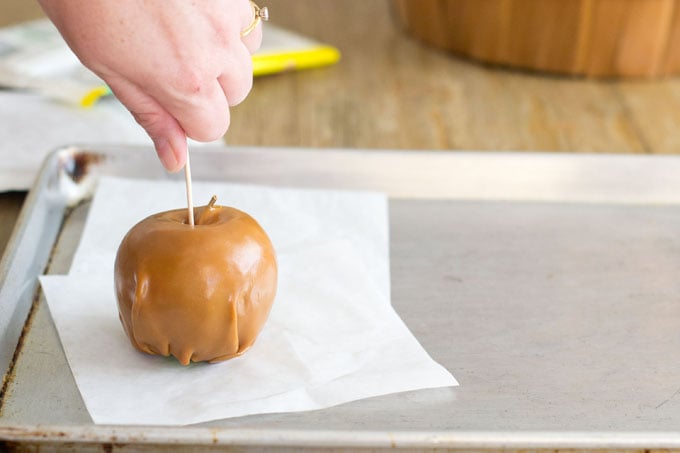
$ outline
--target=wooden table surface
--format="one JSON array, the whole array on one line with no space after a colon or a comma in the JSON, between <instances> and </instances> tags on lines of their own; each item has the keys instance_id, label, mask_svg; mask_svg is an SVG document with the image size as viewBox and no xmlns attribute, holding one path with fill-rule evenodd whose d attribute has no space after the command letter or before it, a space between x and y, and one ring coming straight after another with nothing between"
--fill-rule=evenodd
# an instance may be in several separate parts
<instances>
[{"instance_id":1,"label":"wooden table surface","mask_svg":"<svg viewBox=\"0 0 680 453\"><path fill-rule=\"evenodd\" d=\"M575 152L644 153L674 153L680 151L680 79L621 81L596 81L532 74L482 66L424 46L404 35L395 23L388 0L266 0L274 23L306 34L339 47L343 55L341 63L330 68L258 78L248 99L233 110L232 125L225 139L231 145L458 150L503 150ZM0 252L4 249L23 201L25 193L0 194ZM37 4L26 0L4 0L0 6L0 25L41 16Z\"/></svg>"}]
</instances>

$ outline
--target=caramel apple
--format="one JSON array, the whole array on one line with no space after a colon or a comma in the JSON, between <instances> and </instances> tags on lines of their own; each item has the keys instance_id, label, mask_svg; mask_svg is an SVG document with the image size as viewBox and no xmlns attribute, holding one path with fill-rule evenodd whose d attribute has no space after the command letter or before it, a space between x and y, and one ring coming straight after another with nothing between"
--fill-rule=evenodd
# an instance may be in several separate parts
<instances>
[{"instance_id":1,"label":"caramel apple","mask_svg":"<svg viewBox=\"0 0 680 453\"><path fill-rule=\"evenodd\" d=\"M146 353L175 356L182 365L202 361L217 362L240 355L253 344L268 316L276 293L277 267L275 252L268 236L256 221L246 213L230 207L216 206L214 196L209 205L195 209L195 226L188 224L186 208L154 214L139 222L127 233L119 247L115 263L115 285L120 318L126 334L135 348Z\"/></svg>"}]
</instances>

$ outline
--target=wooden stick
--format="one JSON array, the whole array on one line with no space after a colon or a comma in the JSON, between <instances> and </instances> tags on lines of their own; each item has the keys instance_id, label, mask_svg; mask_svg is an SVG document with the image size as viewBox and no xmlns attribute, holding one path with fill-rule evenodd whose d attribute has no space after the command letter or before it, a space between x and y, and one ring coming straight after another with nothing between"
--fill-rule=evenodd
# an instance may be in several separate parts
<instances>
[{"instance_id":1,"label":"wooden stick","mask_svg":"<svg viewBox=\"0 0 680 453\"><path fill-rule=\"evenodd\" d=\"M192 227L195 225L194 220L193 198L192 189L192 182L189 151L187 145L186 159L185 168L184 166L185 173L186 191L187 197L188 217L189 223Z\"/></svg>"}]
</instances>

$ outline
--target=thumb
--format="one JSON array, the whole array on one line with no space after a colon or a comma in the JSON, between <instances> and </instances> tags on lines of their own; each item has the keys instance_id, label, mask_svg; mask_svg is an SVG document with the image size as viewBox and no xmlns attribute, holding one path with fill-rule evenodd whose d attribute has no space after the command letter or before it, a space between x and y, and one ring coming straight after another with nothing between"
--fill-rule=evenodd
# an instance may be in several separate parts
<instances>
[{"instance_id":1,"label":"thumb","mask_svg":"<svg viewBox=\"0 0 680 453\"><path fill-rule=\"evenodd\" d=\"M166 170L170 172L177 172L184 167L186 160L187 141L186 134L176 119L171 115L154 99L133 84L123 79L108 82L109 86L119 101L125 105L137 122L147 133L153 142L159 159Z\"/></svg>"}]
</instances>

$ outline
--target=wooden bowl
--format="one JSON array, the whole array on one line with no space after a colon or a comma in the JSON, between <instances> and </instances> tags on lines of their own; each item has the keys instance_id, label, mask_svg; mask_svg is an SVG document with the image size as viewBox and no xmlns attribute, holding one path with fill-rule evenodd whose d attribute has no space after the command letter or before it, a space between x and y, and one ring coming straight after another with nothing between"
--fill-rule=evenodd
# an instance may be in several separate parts
<instances>
[{"instance_id":1,"label":"wooden bowl","mask_svg":"<svg viewBox=\"0 0 680 453\"><path fill-rule=\"evenodd\" d=\"M408 32L428 43L484 62L555 73L582 75L593 77L652 77L680 73L680 5L677 0L393 0L396 16Z\"/></svg>"}]
</instances>

